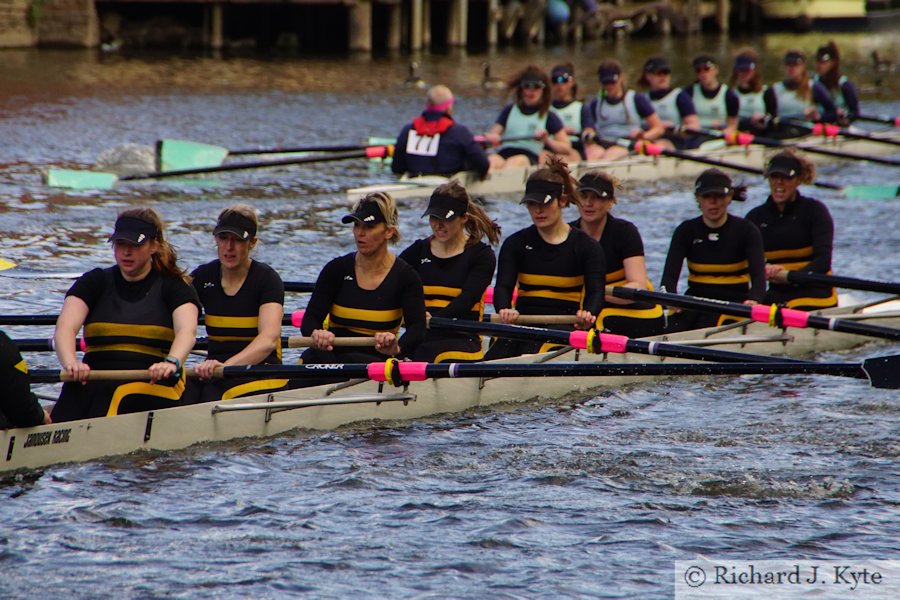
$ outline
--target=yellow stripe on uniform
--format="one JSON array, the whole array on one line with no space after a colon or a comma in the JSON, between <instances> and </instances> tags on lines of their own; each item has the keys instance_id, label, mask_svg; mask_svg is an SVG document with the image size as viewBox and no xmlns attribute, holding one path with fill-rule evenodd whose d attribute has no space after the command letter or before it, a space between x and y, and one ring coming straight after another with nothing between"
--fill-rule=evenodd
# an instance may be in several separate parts
<instances>
[{"instance_id":1,"label":"yellow stripe on uniform","mask_svg":"<svg viewBox=\"0 0 900 600\"><path fill-rule=\"evenodd\" d=\"M558 276L518 273L518 282L523 285L562 288L569 288L584 286L584 275L570 276ZM522 291L520 288L520 296Z\"/></svg>"},{"instance_id":2,"label":"yellow stripe on uniform","mask_svg":"<svg viewBox=\"0 0 900 600\"><path fill-rule=\"evenodd\" d=\"M744 260L733 263L720 264L706 263L700 263L688 261L688 267L690 271L698 273L726 273L749 269L749 263L747 260Z\"/></svg>"},{"instance_id":3,"label":"yellow stripe on uniform","mask_svg":"<svg viewBox=\"0 0 900 600\"><path fill-rule=\"evenodd\" d=\"M483 360L485 354L483 349L475 352L455 351L457 350L442 352L436 356L433 361L435 363L439 363L447 361L461 360L466 361L478 361Z\"/></svg>"},{"instance_id":4,"label":"yellow stripe on uniform","mask_svg":"<svg viewBox=\"0 0 900 600\"><path fill-rule=\"evenodd\" d=\"M613 272L606 273L606 285L621 285L627 282L625 275L625 271L624 267Z\"/></svg>"},{"instance_id":5,"label":"yellow stripe on uniform","mask_svg":"<svg viewBox=\"0 0 900 600\"><path fill-rule=\"evenodd\" d=\"M807 246L800 248L793 249L773 250L767 251L764 253L767 260L771 262L785 259L800 258L810 258L813 254L813 246Z\"/></svg>"},{"instance_id":6,"label":"yellow stripe on uniform","mask_svg":"<svg viewBox=\"0 0 900 600\"><path fill-rule=\"evenodd\" d=\"M699 276L695 275L688 275L688 281L695 283L718 285L750 283L750 277L748 273L743 275L724 276L710 275L703 275Z\"/></svg>"},{"instance_id":7,"label":"yellow stripe on uniform","mask_svg":"<svg viewBox=\"0 0 900 600\"><path fill-rule=\"evenodd\" d=\"M519 287L518 297L530 297L545 298L557 300L563 300L576 303L580 303L582 299L582 290L566 292L562 292L550 290L524 290Z\"/></svg>"},{"instance_id":8,"label":"yellow stripe on uniform","mask_svg":"<svg viewBox=\"0 0 900 600\"><path fill-rule=\"evenodd\" d=\"M425 296L433 295L455 297L461 293L461 288L444 286L424 285L423 290Z\"/></svg>"},{"instance_id":9,"label":"yellow stripe on uniform","mask_svg":"<svg viewBox=\"0 0 900 600\"><path fill-rule=\"evenodd\" d=\"M361 321L382 322L387 322L395 320L400 320L402 317L402 308L387 310L369 310L346 307L334 304L331 308L330 313L336 318Z\"/></svg>"},{"instance_id":10,"label":"yellow stripe on uniform","mask_svg":"<svg viewBox=\"0 0 900 600\"><path fill-rule=\"evenodd\" d=\"M174 340L174 329L171 327L152 325L130 324L99 322L88 323L84 327L84 333L85 337L137 337L170 341Z\"/></svg>"},{"instance_id":11,"label":"yellow stripe on uniform","mask_svg":"<svg viewBox=\"0 0 900 600\"><path fill-rule=\"evenodd\" d=\"M92 353L99 352L127 352L145 354L156 357L163 358L168 355L168 351L158 348L136 344L106 344L104 345L88 345L85 350Z\"/></svg>"},{"instance_id":12,"label":"yellow stripe on uniform","mask_svg":"<svg viewBox=\"0 0 900 600\"><path fill-rule=\"evenodd\" d=\"M258 316L229 316L211 315L207 314L205 317L205 322L207 326L223 328L229 328L234 329L238 328L245 329L258 329Z\"/></svg>"},{"instance_id":13,"label":"yellow stripe on uniform","mask_svg":"<svg viewBox=\"0 0 900 600\"><path fill-rule=\"evenodd\" d=\"M15 369L25 374L28 374L28 369L24 359L17 362L14 366Z\"/></svg>"},{"instance_id":14,"label":"yellow stripe on uniform","mask_svg":"<svg viewBox=\"0 0 900 600\"><path fill-rule=\"evenodd\" d=\"M173 407L180 399L185 387L184 374L175 386L168 386L146 382L136 382L128 383L118 386L113 394L107 414L107 416L115 416L119 414L118 411L121 403L128 395L146 395L173 401Z\"/></svg>"}]
</instances>

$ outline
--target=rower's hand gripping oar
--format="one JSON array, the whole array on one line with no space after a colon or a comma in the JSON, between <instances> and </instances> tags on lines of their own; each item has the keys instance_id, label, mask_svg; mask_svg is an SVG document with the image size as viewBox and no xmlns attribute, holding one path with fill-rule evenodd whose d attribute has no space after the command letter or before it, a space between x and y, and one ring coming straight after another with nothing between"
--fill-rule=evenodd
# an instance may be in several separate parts
<instances>
[{"instance_id":1,"label":"rower's hand gripping oar","mask_svg":"<svg viewBox=\"0 0 900 600\"><path fill-rule=\"evenodd\" d=\"M642 300L686 309L720 313L747 318L779 328L789 327L823 329L893 340L900 340L900 329L857 322L830 317L816 316L804 311L773 305L751 305L663 292L640 290L616 286L607 288L607 293L613 296L629 300Z\"/></svg>"}]
</instances>

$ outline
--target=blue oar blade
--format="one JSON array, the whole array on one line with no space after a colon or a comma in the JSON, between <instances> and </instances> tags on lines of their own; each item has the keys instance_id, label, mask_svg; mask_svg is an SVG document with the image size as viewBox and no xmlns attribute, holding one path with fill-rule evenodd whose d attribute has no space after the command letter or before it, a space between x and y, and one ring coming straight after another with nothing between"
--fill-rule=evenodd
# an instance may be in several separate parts
<instances>
[{"instance_id":1,"label":"blue oar blade","mask_svg":"<svg viewBox=\"0 0 900 600\"><path fill-rule=\"evenodd\" d=\"M116 175L112 173L63 169L49 169L46 175L46 182L48 186L83 190L92 189L108 189L112 187L118 179Z\"/></svg>"},{"instance_id":2,"label":"blue oar blade","mask_svg":"<svg viewBox=\"0 0 900 600\"><path fill-rule=\"evenodd\" d=\"M228 154L228 148L184 140L165 139L158 142L158 149L160 165L160 171L167 171L210 167L221 166Z\"/></svg>"},{"instance_id":3,"label":"blue oar blade","mask_svg":"<svg viewBox=\"0 0 900 600\"><path fill-rule=\"evenodd\" d=\"M845 197L854 199L871 200L890 199L897 198L900 193L900 185L896 184L873 184L869 185L851 185L843 188L842 192Z\"/></svg>"}]
</instances>

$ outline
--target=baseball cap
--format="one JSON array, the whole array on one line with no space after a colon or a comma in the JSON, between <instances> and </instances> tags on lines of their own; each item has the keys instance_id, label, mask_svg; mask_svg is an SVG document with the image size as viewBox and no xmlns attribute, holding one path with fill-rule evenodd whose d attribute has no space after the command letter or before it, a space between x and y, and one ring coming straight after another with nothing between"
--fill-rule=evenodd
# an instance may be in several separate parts
<instances>
[{"instance_id":1,"label":"baseball cap","mask_svg":"<svg viewBox=\"0 0 900 600\"><path fill-rule=\"evenodd\" d=\"M421 217L433 216L439 219L448 220L463 216L467 211L466 203L452 196L435 192L431 196L427 207Z\"/></svg>"},{"instance_id":2,"label":"baseball cap","mask_svg":"<svg viewBox=\"0 0 900 600\"><path fill-rule=\"evenodd\" d=\"M561 197L563 192L563 183L534 179L529 179L526 183L525 191L520 204L524 204L530 202L545 205L551 203L553 199L557 199Z\"/></svg>"},{"instance_id":3,"label":"baseball cap","mask_svg":"<svg viewBox=\"0 0 900 600\"><path fill-rule=\"evenodd\" d=\"M133 216L121 216L116 219L113 233L109 236L108 241L110 242L118 240L126 241L136 245L141 245L146 242L155 239L158 234L158 229L155 224Z\"/></svg>"},{"instance_id":4,"label":"baseball cap","mask_svg":"<svg viewBox=\"0 0 900 600\"><path fill-rule=\"evenodd\" d=\"M671 68L667 59L663 57L651 57L646 60L643 67L643 72L648 73L653 73L666 72L671 73Z\"/></svg>"},{"instance_id":5,"label":"baseball cap","mask_svg":"<svg viewBox=\"0 0 900 600\"><path fill-rule=\"evenodd\" d=\"M741 55L735 58L735 70L751 70L756 68L756 64L753 58L749 56L745 55Z\"/></svg>"},{"instance_id":6,"label":"baseball cap","mask_svg":"<svg viewBox=\"0 0 900 600\"><path fill-rule=\"evenodd\" d=\"M598 69L598 75L600 83L605 84L614 83L619 80L621 73L621 69L617 66L609 66Z\"/></svg>"},{"instance_id":7,"label":"baseball cap","mask_svg":"<svg viewBox=\"0 0 900 600\"><path fill-rule=\"evenodd\" d=\"M254 238L257 232L257 228L253 221L244 215L233 210L230 210L221 215L213 231L213 235L218 235L222 233L230 233L242 240L248 240Z\"/></svg>"},{"instance_id":8,"label":"baseball cap","mask_svg":"<svg viewBox=\"0 0 900 600\"><path fill-rule=\"evenodd\" d=\"M711 168L704 171L697 179L695 183L695 194L698 196L709 194L719 194L726 195L733 190L733 186L731 178L721 170L715 168Z\"/></svg>"},{"instance_id":9,"label":"baseball cap","mask_svg":"<svg viewBox=\"0 0 900 600\"><path fill-rule=\"evenodd\" d=\"M615 197L614 185L604 177L594 174L589 173L582 176L579 182L578 189L579 192L590 191L594 193L599 197L605 199Z\"/></svg>"},{"instance_id":10,"label":"baseball cap","mask_svg":"<svg viewBox=\"0 0 900 600\"><path fill-rule=\"evenodd\" d=\"M361 223L371 225L378 223L385 223L387 222L378 203L372 200L363 200L358 204L353 212L342 217L341 222L345 224L351 223L355 221Z\"/></svg>"},{"instance_id":11,"label":"baseball cap","mask_svg":"<svg viewBox=\"0 0 900 600\"><path fill-rule=\"evenodd\" d=\"M800 51L796 50L791 50L786 53L784 57L784 64L789 65L795 65L805 63L806 57L804 53Z\"/></svg>"},{"instance_id":12,"label":"baseball cap","mask_svg":"<svg viewBox=\"0 0 900 600\"><path fill-rule=\"evenodd\" d=\"M765 173L766 176L777 174L785 175L789 177L794 177L799 176L802 171L802 164L796 157L786 154L778 154L771 158L767 165Z\"/></svg>"},{"instance_id":13,"label":"baseball cap","mask_svg":"<svg viewBox=\"0 0 900 600\"><path fill-rule=\"evenodd\" d=\"M705 67L710 68L715 67L717 64L714 58L710 55L702 54L694 58L692 62L692 66L695 70L701 67Z\"/></svg>"}]
</instances>

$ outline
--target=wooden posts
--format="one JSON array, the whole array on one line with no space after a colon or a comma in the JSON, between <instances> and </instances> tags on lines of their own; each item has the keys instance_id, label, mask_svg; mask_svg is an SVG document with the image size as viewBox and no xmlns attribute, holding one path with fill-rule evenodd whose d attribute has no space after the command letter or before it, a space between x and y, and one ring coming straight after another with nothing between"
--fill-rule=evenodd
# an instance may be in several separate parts
<instances>
[{"instance_id":1,"label":"wooden posts","mask_svg":"<svg viewBox=\"0 0 900 600\"><path fill-rule=\"evenodd\" d=\"M372 6L370 0L358 0L356 4L352 5L349 10L349 29L348 33L349 49L352 52L370 52L372 49Z\"/></svg>"}]
</instances>

